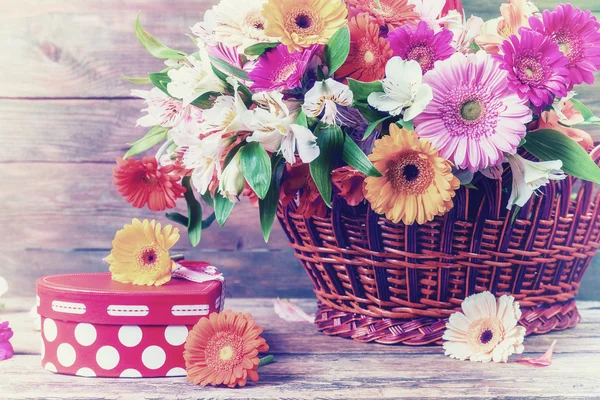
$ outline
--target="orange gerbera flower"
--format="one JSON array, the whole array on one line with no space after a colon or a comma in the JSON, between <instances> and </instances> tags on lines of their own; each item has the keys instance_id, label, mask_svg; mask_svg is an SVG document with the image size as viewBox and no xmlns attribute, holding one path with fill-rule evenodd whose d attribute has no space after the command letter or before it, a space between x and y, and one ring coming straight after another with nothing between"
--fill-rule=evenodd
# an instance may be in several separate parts
<instances>
[{"instance_id":1,"label":"orange gerbera flower","mask_svg":"<svg viewBox=\"0 0 600 400\"><path fill-rule=\"evenodd\" d=\"M379 36L380 32L380 28L367 13L361 13L354 17L349 22L349 26L351 37L351 45L349 54L345 63L340 67L336 73L336 78L351 78L365 82L369 82L381 79L385 76L385 66L393 54L390 44L387 40Z\"/></svg>"},{"instance_id":2,"label":"orange gerbera flower","mask_svg":"<svg viewBox=\"0 0 600 400\"><path fill-rule=\"evenodd\" d=\"M174 208L176 205L176 200L183 197L186 189L178 182L181 178L176 172L177 168L174 164L166 166L159 166L155 157L148 157L141 160L130 158L125 160L121 159L117 159L118 168L113 169L114 182L119 192L127 201L137 208L143 208L146 204L151 211L162 211L168 208Z\"/></svg>"},{"instance_id":3,"label":"orange gerbera flower","mask_svg":"<svg viewBox=\"0 0 600 400\"><path fill-rule=\"evenodd\" d=\"M346 0L352 12L357 13L365 12L375 18L379 26L384 27L390 31L398 27L408 24L416 25L420 18L419 14L414 11L415 6L406 0Z\"/></svg>"},{"instance_id":4,"label":"orange gerbera flower","mask_svg":"<svg viewBox=\"0 0 600 400\"><path fill-rule=\"evenodd\" d=\"M416 132L398 128L397 124L391 124L390 129L390 135L377 140L372 153L369 157L376 169L382 173L381 177L366 177L365 197L371 204L372 209L380 214L385 214L388 219L395 223L401 221L406 225L411 225L416 221L419 225L432 220L435 216L442 215L453 207L452 199L460 185L459 180L452 174L451 163L438 155L438 150L434 148L430 142L424 139L419 139Z\"/></svg>"},{"instance_id":5,"label":"orange gerbera flower","mask_svg":"<svg viewBox=\"0 0 600 400\"><path fill-rule=\"evenodd\" d=\"M245 386L248 379L254 382L258 381L259 352L267 351L269 347L260 335L264 330L257 326L251 315L228 310L221 313L211 313L208 318L201 318L189 333L185 345L184 357L187 371L187 381L203 386L210 385Z\"/></svg>"}]
</instances>

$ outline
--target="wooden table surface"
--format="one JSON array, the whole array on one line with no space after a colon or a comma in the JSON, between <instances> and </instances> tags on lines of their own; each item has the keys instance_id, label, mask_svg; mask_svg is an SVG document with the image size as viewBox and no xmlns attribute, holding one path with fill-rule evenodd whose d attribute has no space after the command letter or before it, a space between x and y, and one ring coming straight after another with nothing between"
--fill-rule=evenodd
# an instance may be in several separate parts
<instances>
[{"instance_id":1,"label":"wooden table surface","mask_svg":"<svg viewBox=\"0 0 600 400\"><path fill-rule=\"evenodd\" d=\"M26 311L34 303L31 298L8 300L0 318L11 322L16 334L12 341L17 354L11 359L0 363L0 399L93 399L265 399L276 398L297 399L452 398L464 399L503 398L519 399L541 397L554 399L573 398L600 398L600 302L578 302L583 321L576 328L540 336L530 336L525 339L525 357L539 356L556 338L557 342L552 366L536 367L521 363L487 364L456 361L444 356L440 346L390 346L359 343L318 333L310 323L287 323L274 314L272 299L235 299L227 301L226 308L252 313L256 320L265 330L264 336L271 347L270 353L276 356L276 362L259 369L260 381L240 389L216 388L202 388L187 383L184 378L126 379L87 378L57 375L40 368L39 333L32 330L32 319ZM315 311L314 300L303 299L293 301L307 311Z\"/></svg>"}]
</instances>

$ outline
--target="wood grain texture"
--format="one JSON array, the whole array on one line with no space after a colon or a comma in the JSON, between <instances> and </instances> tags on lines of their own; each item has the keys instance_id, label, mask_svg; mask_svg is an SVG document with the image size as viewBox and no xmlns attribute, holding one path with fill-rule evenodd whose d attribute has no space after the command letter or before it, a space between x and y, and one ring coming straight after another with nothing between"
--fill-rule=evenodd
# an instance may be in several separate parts
<instances>
[{"instance_id":1,"label":"wood grain texture","mask_svg":"<svg viewBox=\"0 0 600 400\"><path fill-rule=\"evenodd\" d=\"M33 298L8 300L6 318L10 319L16 333L13 341L17 354L13 359L0 363L2 399L46 399L50 395L56 399L123 399L132 400L146 398L175 399L266 399L275 398L306 399L443 398L470 399L497 398L523 399L537 397L551 399L574 398L598 398L600 391L600 377L597 373L597 366L600 361L600 302L578 303L584 320L577 328L541 336L531 336L525 339L525 357L537 356L545 351L553 340L558 340L551 367L539 368L517 363L499 364L485 364L456 361L444 356L439 346L390 346L371 344L365 345L341 338L327 337L319 333L309 323L287 323L275 316L270 299L242 299L228 300L226 307L241 311L251 312L259 325L265 329L264 335L271 348L269 352L276 356L276 363L260 368L260 382L236 390L221 388L202 388L190 385L182 378L148 379L138 380L83 378L50 374L41 368L38 349L39 333L31 330L31 318L19 310L33 303ZM309 312L314 311L314 304L308 300L295 300L296 304Z\"/></svg>"},{"instance_id":2,"label":"wood grain texture","mask_svg":"<svg viewBox=\"0 0 600 400\"><path fill-rule=\"evenodd\" d=\"M152 218L167 222L162 214L131 208L112 188L111 171L115 158L122 155L130 143L143 135L146 129L134 126L140 116L141 100L131 98L130 92L135 86L124 80L121 75L139 76L162 68L162 63L146 53L133 35L133 24L138 11L145 27L163 42L174 48L192 52L195 46L185 35L189 29L216 0L102 0L2 0L0 4L0 62L2 74L0 89L0 205L0 275L10 277L12 287L32 295L36 276L61 272L103 269L100 257L108 251L114 233L133 217ZM178 247L190 258L206 258L225 269L234 296L312 296L312 290L298 263L288 248L287 238L277 225L267 245L262 240L256 210L246 203L238 206L224 229L213 227L205 232L199 249L191 250L184 233ZM592 265L582 286L580 298L600 300L600 259ZM475 14L487 19L497 16L501 0L464 0L467 14ZM599 83L581 89L581 98L600 115ZM600 4L595 0L574 0L572 4L600 15ZM555 7L559 0L536 1L539 9ZM589 131L600 140L600 129Z\"/></svg>"}]
</instances>

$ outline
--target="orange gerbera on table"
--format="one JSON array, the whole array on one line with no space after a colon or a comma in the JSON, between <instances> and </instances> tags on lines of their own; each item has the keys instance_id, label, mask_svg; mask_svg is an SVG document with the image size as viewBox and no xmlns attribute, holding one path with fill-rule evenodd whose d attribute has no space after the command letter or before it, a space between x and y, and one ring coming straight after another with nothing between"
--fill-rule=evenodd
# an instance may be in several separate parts
<instances>
[{"instance_id":1,"label":"orange gerbera on table","mask_svg":"<svg viewBox=\"0 0 600 400\"><path fill-rule=\"evenodd\" d=\"M377 140L372 153L369 158L377 169L382 173L381 177L366 177L365 196L377 213L383 214L394 223L401 221L406 225L411 225L416 221L419 225L432 220L435 216L442 215L453 207L452 199L460 185L459 179L452 175L452 164L438 155L438 150L434 148L430 142L424 139L419 139L416 132L400 128L393 123L390 127L390 135Z\"/></svg>"},{"instance_id":2,"label":"orange gerbera on table","mask_svg":"<svg viewBox=\"0 0 600 400\"><path fill-rule=\"evenodd\" d=\"M203 386L210 385L245 386L248 379L254 382L258 381L258 369L260 361L258 354L269 349L265 339L260 336L264 329L257 326L251 315L228 310L221 313L213 313L207 318L201 318L189 333L185 346L184 356L186 364L187 380L193 383Z\"/></svg>"}]
</instances>

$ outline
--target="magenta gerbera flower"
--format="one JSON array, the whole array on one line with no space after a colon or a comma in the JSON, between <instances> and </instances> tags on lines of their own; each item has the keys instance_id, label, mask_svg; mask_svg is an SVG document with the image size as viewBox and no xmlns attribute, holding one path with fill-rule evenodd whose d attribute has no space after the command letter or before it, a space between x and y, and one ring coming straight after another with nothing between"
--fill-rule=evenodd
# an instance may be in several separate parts
<instances>
[{"instance_id":1,"label":"magenta gerbera flower","mask_svg":"<svg viewBox=\"0 0 600 400\"><path fill-rule=\"evenodd\" d=\"M559 45L559 49L568 59L567 67L569 71L570 87L583 82L593 85L594 79L593 73L600 68L600 24L590 11L583 11L578 8L573 8L572 4L561 4L552 11L544 11L541 20L535 17L530 17L529 22L531 28L548 36Z\"/></svg>"},{"instance_id":2,"label":"magenta gerbera flower","mask_svg":"<svg viewBox=\"0 0 600 400\"><path fill-rule=\"evenodd\" d=\"M249 73L249 77L253 82L251 89L255 91L280 90L292 90L302 86L302 79L315 52L318 46L312 46L302 51L296 51L289 53L286 45L280 45L269 51L260 57L254 69Z\"/></svg>"},{"instance_id":3,"label":"magenta gerbera flower","mask_svg":"<svg viewBox=\"0 0 600 400\"><path fill-rule=\"evenodd\" d=\"M435 33L434 29L430 29L426 21L420 21L416 27L408 25L396 29L388 34L388 39L395 56L399 56L405 60L414 60L418 62L424 74L433 68L435 61L444 60L450 57L455 51L451 44L453 37L452 31L446 29Z\"/></svg>"},{"instance_id":4,"label":"magenta gerbera flower","mask_svg":"<svg viewBox=\"0 0 600 400\"><path fill-rule=\"evenodd\" d=\"M560 51L558 45L548 37L526 28L521 28L519 32L520 38L516 35L511 35L501 46L502 54L493 56L501 62L501 68L508 71L509 86L523 99L529 99L538 109L542 109L553 102L555 96L561 98L566 97L568 92L569 74L567 67L568 60Z\"/></svg>"},{"instance_id":5,"label":"magenta gerbera flower","mask_svg":"<svg viewBox=\"0 0 600 400\"><path fill-rule=\"evenodd\" d=\"M433 92L433 99L421 114L414 119L415 130L421 138L428 139L440 152L441 156L451 161L459 168L475 172L503 161L503 153L514 154L521 140L526 134L526 124L532 120L532 114L528 106L528 100L520 98L508 85L508 73L500 68L500 62L482 50L475 54L456 53L447 60L436 62L433 70L423 76L423 82L429 85Z\"/></svg>"}]
</instances>

